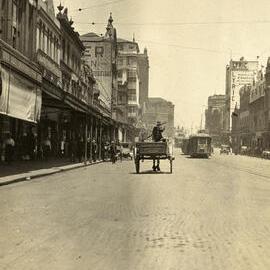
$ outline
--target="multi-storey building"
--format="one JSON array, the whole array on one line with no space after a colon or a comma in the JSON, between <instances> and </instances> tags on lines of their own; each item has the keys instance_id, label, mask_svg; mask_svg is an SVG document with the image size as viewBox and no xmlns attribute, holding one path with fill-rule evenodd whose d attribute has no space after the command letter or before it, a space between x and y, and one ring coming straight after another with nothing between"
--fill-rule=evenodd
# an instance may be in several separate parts
<instances>
[{"instance_id":1,"label":"multi-storey building","mask_svg":"<svg viewBox=\"0 0 270 270\"><path fill-rule=\"evenodd\" d=\"M112 26L113 21L112 16L110 16L108 22L105 35L101 36L91 32L84 35L80 36L80 38L86 49L84 53L83 59L91 68L96 79L97 85L97 90L99 93L99 101L103 108L105 113L112 117L116 120L117 114L115 108L117 97L117 82L116 59L117 52L116 35L116 29Z\"/></svg>"},{"instance_id":2,"label":"multi-storey building","mask_svg":"<svg viewBox=\"0 0 270 270\"><path fill-rule=\"evenodd\" d=\"M156 125L157 121L160 121L165 126L164 137L173 138L174 136L174 107L173 103L162 98L156 97L149 97L143 113L143 122L147 131L148 134L151 135L152 130L155 125Z\"/></svg>"},{"instance_id":3,"label":"multi-storey building","mask_svg":"<svg viewBox=\"0 0 270 270\"><path fill-rule=\"evenodd\" d=\"M247 85L241 88L240 93L240 107L235 109L235 111L233 114L233 122L232 137L233 147L235 152L239 152L242 146L248 147L250 154L260 155L264 149L268 149L270 145L269 140L269 135L267 123L268 122L267 103L267 86L266 88L267 82L267 73L265 77L261 69L258 73L256 77L251 85Z\"/></svg>"},{"instance_id":4,"label":"multi-storey building","mask_svg":"<svg viewBox=\"0 0 270 270\"><path fill-rule=\"evenodd\" d=\"M39 127L39 135L38 137L41 143L48 136L52 142L54 152L58 151L57 143L59 139L56 131L59 130L58 124L62 120L58 118L61 114L63 106L59 104L62 99L61 93L62 91L61 86L62 76L60 67L61 53L61 39L60 24L55 15L53 1L49 0L45 2L38 0L38 5L36 37L36 59L42 73L42 100L41 119Z\"/></svg>"},{"instance_id":5,"label":"multi-storey building","mask_svg":"<svg viewBox=\"0 0 270 270\"><path fill-rule=\"evenodd\" d=\"M235 109L239 107L239 101L240 97L239 92L242 86L247 85L252 85L254 78L257 74L258 70L258 61L247 61L242 57L239 61L235 61L231 60L229 64L226 68L226 101L225 112L224 125L224 129L229 135L232 128L232 114Z\"/></svg>"},{"instance_id":6,"label":"multi-storey building","mask_svg":"<svg viewBox=\"0 0 270 270\"><path fill-rule=\"evenodd\" d=\"M82 58L85 48L78 33L74 31L72 20L68 18L68 12L67 8L64 9L61 5L57 7L59 11L56 18L60 21L61 41L62 46L60 64L62 81L61 86L63 93L63 97L66 105L68 105L72 112L67 115L61 115L63 120L64 126L62 134L63 138L67 137L71 140L77 140L81 137L84 137L84 141L92 141L94 138L97 143L99 151L99 157L101 154L101 148L102 140L105 137L109 139L116 134L113 125L107 117L109 116L104 110L98 101L98 94L100 93L95 92L95 84L96 80L90 67L86 61ZM90 142L90 149L88 149L91 159L92 149L92 145ZM66 133L67 129L70 132Z\"/></svg>"},{"instance_id":7,"label":"multi-storey building","mask_svg":"<svg viewBox=\"0 0 270 270\"><path fill-rule=\"evenodd\" d=\"M265 131L263 135L265 139L267 149L270 149L270 58L268 58L266 70L265 77L265 116Z\"/></svg>"},{"instance_id":8,"label":"multi-storey building","mask_svg":"<svg viewBox=\"0 0 270 270\"><path fill-rule=\"evenodd\" d=\"M212 137L215 142L222 142L223 128L224 109L226 100L226 96L224 95L214 95L208 97L208 106L205 112L205 128Z\"/></svg>"},{"instance_id":9,"label":"multi-storey building","mask_svg":"<svg viewBox=\"0 0 270 270\"><path fill-rule=\"evenodd\" d=\"M149 61L147 49L145 48L143 53L139 53L137 57L138 67L139 87L139 103L141 107L141 108L147 103L149 95Z\"/></svg>"},{"instance_id":10,"label":"multi-storey building","mask_svg":"<svg viewBox=\"0 0 270 270\"><path fill-rule=\"evenodd\" d=\"M254 80L252 87L251 85L250 98L250 102L249 106L250 114L250 128L252 132L252 143L253 147L256 147L258 151L261 151L261 149L265 148L266 143L264 139L263 140L263 135L266 130L265 131L266 126L265 107L265 79L264 75L262 71L259 71L257 75L256 81Z\"/></svg>"},{"instance_id":11,"label":"multi-storey building","mask_svg":"<svg viewBox=\"0 0 270 270\"><path fill-rule=\"evenodd\" d=\"M105 35L101 36L94 33L90 33L83 35L80 37L86 49L83 58L88 65L92 68L97 84L97 91L99 94L99 100L100 106L107 115L107 116L112 118L117 129L116 133L114 137L118 137L120 141L125 141L129 137L128 133L132 132L132 128L128 125L127 116L127 109L125 97L123 95L122 87L119 87L117 76L118 73L116 64L118 52L117 47L117 37L116 30L113 26L113 22L112 15L110 15Z\"/></svg>"},{"instance_id":12,"label":"multi-storey building","mask_svg":"<svg viewBox=\"0 0 270 270\"><path fill-rule=\"evenodd\" d=\"M241 146L245 146L250 147L251 145L251 141L252 137L250 123L250 107L249 109L250 99L251 85L246 85L241 88L239 93L240 95L240 104L239 108L235 108L235 110L232 115L232 146L233 152L238 153L240 150Z\"/></svg>"},{"instance_id":13,"label":"multi-storey building","mask_svg":"<svg viewBox=\"0 0 270 270\"><path fill-rule=\"evenodd\" d=\"M23 133L30 129L35 128L30 132L36 132L37 123L40 119L41 103L41 84L42 78L37 64L34 62L36 53L36 37L37 1L21 0L6 1L0 0L0 76L1 87L0 94L0 141L4 141L5 133L10 133L17 143Z\"/></svg>"},{"instance_id":14,"label":"multi-storey building","mask_svg":"<svg viewBox=\"0 0 270 270\"><path fill-rule=\"evenodd\" d=\"M123 39L118 38L117 43L118 49L117 64L118 76L117 74L118 82L119 93L118 100L119 104L126 108L127 114L127 120L129 124L136 126L138 122L140 105L139 102L139 85L138 62L138 58L139 48L138 44L134 41L130 41Z\"/></svg>"}]
</instances>

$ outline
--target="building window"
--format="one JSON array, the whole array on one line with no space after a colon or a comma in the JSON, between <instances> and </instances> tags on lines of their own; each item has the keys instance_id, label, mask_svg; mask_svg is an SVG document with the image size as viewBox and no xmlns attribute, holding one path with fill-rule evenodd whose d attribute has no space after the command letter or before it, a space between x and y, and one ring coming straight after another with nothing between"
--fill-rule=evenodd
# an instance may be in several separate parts
<instances>
[{"instance_id":1,"label":"building window","mask_svg":"<svg viewBox=\"0 0 270 270\"><path fill-rule=\"evenodd\" d=\"M118 59L117 63L118 63L119 66L123 65L123 59Z\"/></svg>"},{"instance_id":2,"label":"building window","mask_svg":"<svg viewBox=\"0 0 270 270\"><path fill-rule=\"evenodd\" d=\"M137 74L135 70L129 70L128 73L128 77L135 77L135 79Z\"/></svg>"},{"instance_id":3,"label":"building window","mask_svg":"<svg viewBox=\"0 0 270 270\"><path fill-rule=\"evenodd\" d=\"M12 5L12 44L13 48L16 48L17 46L18 24L18 10L17 1L15 0L13 0Z\"/></svg>"},{"instance_id":4,"label":"building window","mask_svg":"<svg viewBox=\"0 0 270 270\"><path fill-rule=\"evenodd\" d=\"M129 113L136 113L136 108L134 107L129 107L128 110Z\"/></svg>"},{"instance_id":5,"label":"building window","mask_svg":"<svg viewBox=\"0 0 270 270\"><path fill-rule=\"evenodd\" d=\"M99 57L97 56L103 57L104 51L104 47L97 46L95 49L95 57Z\"/></svg>"},{"instance_id":6,"label":"building window","mask_svg":"<svg viewBox=\"0 0 270 270\"><path fill-rule=\"evenodd\" d=\"M136 82L136 77L129 77L128 80L130 82Z\"/></svg>"},{"instance_id":7,"label":"building window","mask_svg":"<svg viewBox=\"0 0 270 270\"><path fill-rule=\"evenodd\" d=\"M118 44L118 50L123 50L123 44Z\"/></svg>"},{"instance_id":8,"label":"building window","mask_svg":"<svg viewBox=\"0 0 270 270\"><path fill-rule=\"evenodd\" d=\"M123 74L122 70L118 70L117 73L118 78L121 79Z\"/></svg>"},{"instance_id":9,"label":"building window","mask_svg":"<svg viewBox=\"0 0 270 270\"><path fill-rule=\"evenodd\" d=\"M64 38L62 41L62 55L63 53L62 57L63 61L65 61L66 51L66 43Z\"/></svg>"},{"instance_id":10,"label":"building window","mask_svg":"<svg viewBox=\"0 0 270 270\"><path fill-rule=\"evenodd\" d=\"M128 96L128 100L131 101L136 101L137 99L136 98L136 94L132 93L129 93Z\"/></svg>"},{"instance_id":11,"label":"building window","mask_svg":"<svg viewBox=\"0 0 270 270\"><path fill-rule=\"evenodd\" d=\"M84 53L84 56L88 56L91 57L91 47L87 47L87 48Z\"/></svg>"}]
</instances>

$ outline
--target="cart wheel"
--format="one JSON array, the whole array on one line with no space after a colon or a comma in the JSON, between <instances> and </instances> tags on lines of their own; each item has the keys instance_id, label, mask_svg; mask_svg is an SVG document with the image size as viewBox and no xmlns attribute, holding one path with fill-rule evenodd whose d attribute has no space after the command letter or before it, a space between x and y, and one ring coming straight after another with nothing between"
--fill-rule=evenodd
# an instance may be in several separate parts
<instances>
[{"instance_id":1,"label":"cart wheel","mask_svg":"<svg viewBox=\"0 0 270 270\"><path fill-rule=\"evenodd\" d=\"M173 171L173 160L174 159L170 158L170 171L171 175Z\"/></svg>"},{"instance_id":2,"label":"cart wheel","mask_svg":"<svg viewBox=\"0 0 270 270\"><path fill-rule=\"evenodd\" d=\"M136 169L136 173L139 174L140 172L140 159L136 159L135 163Z\"/></svg>"}]
</instances>

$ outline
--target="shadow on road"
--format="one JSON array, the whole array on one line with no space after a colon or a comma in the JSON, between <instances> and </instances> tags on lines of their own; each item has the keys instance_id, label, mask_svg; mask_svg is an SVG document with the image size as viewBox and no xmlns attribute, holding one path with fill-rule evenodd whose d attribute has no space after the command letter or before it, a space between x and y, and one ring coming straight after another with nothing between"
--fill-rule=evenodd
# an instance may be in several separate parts
<instances>
[{"instance_id":1,"label":"shadow on road","mask_svg":"<svg viewBox=\"0 0 270 270\"><path fill-rule=\"evenodd\" d=\"M201 159L207 159L205 160L210 159L210 157L206 158L208 157L199 157L201 156L195 157L188 156L184 158L189 159L194 159L192 160Z\"/></svg>"},{"instance_id":2,"label":"shadow on road","mask_svg":"<svg viewBox=\"0 0 270 270\"><path fill-rule=\"evenodd\" d=\"M170 174L170 172L166 172L162 171L159 172L151 170L146 170L148 171L143 171L138 174L137 173L135 172L129 173L131 174L137 175L136 174L138 175L143 174Z\"/></svg>"}]
</instances>

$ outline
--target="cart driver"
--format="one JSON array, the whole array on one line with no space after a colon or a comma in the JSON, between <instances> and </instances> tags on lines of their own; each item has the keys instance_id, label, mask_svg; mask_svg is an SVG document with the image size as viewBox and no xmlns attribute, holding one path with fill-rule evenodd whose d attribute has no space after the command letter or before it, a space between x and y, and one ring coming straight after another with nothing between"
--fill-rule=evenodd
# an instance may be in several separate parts
<instances>
[{"instance_id":1,"label":"cart driver","mask_svg":"<svg viewBox=\"0 0 270 270\"><path fill-rule=\"evenodd\" d=\"M162 135L162 134L165 129L165 128L166 127L162 128L162 125L160 121L157 121L156 127L155 125L152 132L152 140L155 142L159 142L164 140L163 136ZM153 171L160 171L160 161L158 157L157 162L157 166L156 163L156 159L153 159L153 168L152 166Z\"/></svg>"},{"instance_id":2,"label":"cart driver","mask_svg":"<svg viewBox=\"0 0 270 270\"><path fill-rule=\"evenodd\" d=\"M157 121L156 126L155 125L152 131L152 139L155 143L156 142L162 141L163 137L162 134L165 129L165 127L162 128L161 122L159 121Z\"/></svg>"}]
</instances>

